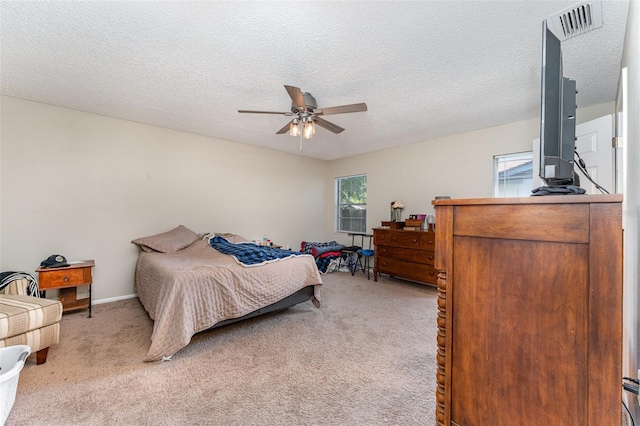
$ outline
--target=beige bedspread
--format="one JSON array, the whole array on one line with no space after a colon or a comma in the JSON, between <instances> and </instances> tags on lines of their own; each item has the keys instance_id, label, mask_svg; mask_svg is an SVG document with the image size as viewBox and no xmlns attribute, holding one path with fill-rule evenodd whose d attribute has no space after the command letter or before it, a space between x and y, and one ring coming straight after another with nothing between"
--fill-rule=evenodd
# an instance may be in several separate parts
<instances>
[{"instance_id":1,"label":"beige bedspread","mask_svg":"<svg viewBox=\"0 0 640 426\"><path fill-rule=\"evenodd\" d=\"M136 289L140 300L154 322L151 345L144 361L154 361L169 357L188 344L195 333L205 330L223 320L240 317L278 301L309 285L315 285L313 303L319 307L319 289L322 281L313 257L309 255L297 256L259 266L245 267L237 263L231 256L220 253L203 240L199 240L175 254L166 254L154 252L140 252L136 267Z\"/></svg>"}]
</instances>

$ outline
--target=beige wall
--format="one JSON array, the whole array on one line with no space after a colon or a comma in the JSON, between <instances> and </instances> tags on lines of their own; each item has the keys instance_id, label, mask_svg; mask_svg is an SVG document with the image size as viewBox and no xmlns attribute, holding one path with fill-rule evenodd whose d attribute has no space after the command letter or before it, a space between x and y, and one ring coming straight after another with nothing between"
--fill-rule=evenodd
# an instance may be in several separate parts
<instances>
[{"instance_id":1,"label":"beige wall","mask_svg":"<svg viewBox=\"0 0 640 426\"><path fill-rule=\"evenodd\" d=\"M637 378L637 371L640 366L640 329L638 325L640 297L640 277L638 273L638 266L640 262L640 252L638 248L638 242L640 238L640 167L640 99L640 1L630 1L629 7L622 66L627 67L628 77L628 95L626 107L626 115L628 119L623 151L626 158L626 166L624 172L626 182L623 207L624 213L623 221L625 225L624 240L624 324L623 346L624 350L623 372L624 376ZM625 392L624 396L630 404L632 411L640 412L637 399L631 394Z\"/></svg>"},{"instance_id":2,"label":"beige wall","mask_svg":"<svg viewBox=\"0 0 640 426\"><path fill-rule=\"evenodd\" d=\"M330 162L326 186L330 188L335 177L367 173L368 182L367 219L368 229L378 226L382 220L389 220L389 205L391 201L398 199L405 203L404 218L409 214L434 214L431 202L437 195L448 195L454 198L466 198L489 197L493 196L493 155L532 151L533 140L539 137L539 118L509 124L441 138L392 149L384 150ZM582 123L614 112L614 102L577 110L577 122ZM344 243L350 241L348 237L335 233L334 195L332 191L327 197L327 232L332 238Z\"/></svg>"},{"instance_id":3,"label":"beige wall","mask_svg":"<svg viewBox=\"0 0 640 426\"><path fill-rule=\"evenodd\" d=\"M2 97L1 134L1 234L2 248L1 269L33 272L42 260L52 254L63 254L69 259L95 258L93 300L118 298L134 293L133 280L137 248L129 242L134 238L166 231L182 223L196 232L236 232L250 239L262 238L265 233L275 242L294 245L305 239L323 239L324 202L326 191L326 162L274 151L8 97Z\"/></svg>"},{"instance_id":4,"label":"beige wall","mask_svg":"<svg viewBox=\"0 0 640 426\"><path fill-rule=\"evenodd\" d=\"M137 250L130 242L133 238L165 231L181 223L197 232L237 232L253 240L266 234L277 243L294 246L305 240L349 242L347 235L335 233L334 177L366 173L368 177L368 228L374 227L389 217L389 202L398 198L406 204L405 214L434 212L429 202L438 195L457 197L488 197L492 195L492 160L494 155L530 150L539 130L538 118L329 162L274 151L8 97L2 97L1 145L2 153L1 210L2 270L33 271L40 261L51 254L62 254L71 259L90 258L96 259L94 300L107 300L133 294L133 274ZM578 110L578 121L583 122L613 112L613 103Z\"/></svg>"}]
</instances>

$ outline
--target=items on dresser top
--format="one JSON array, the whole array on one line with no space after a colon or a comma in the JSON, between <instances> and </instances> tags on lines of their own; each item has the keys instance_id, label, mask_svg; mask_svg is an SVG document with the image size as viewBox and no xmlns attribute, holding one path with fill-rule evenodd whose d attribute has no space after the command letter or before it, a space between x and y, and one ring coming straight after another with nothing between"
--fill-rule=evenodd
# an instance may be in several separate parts
<instances>
[{"instance_id":1,"label":"items on dresser top","mask_svg":"<svg viewBox=\"0 0 640 426\"><path fill-rule=\"evenodd\" d=\"M435 233L430 231L381 228L374 228L374 281L377 281L378 275L383 274L428 284L436 285L436 274L434 269L435 247Z\"/></svg>"},{"instance_id":2,"label":"items on dresser top","mask_svg":"<svg viewBox=\"0 0 640 426\"><path fill-rule=\"evenodd\" d=\"M405 222L403 221L381 221L381 227L384 228L397 229L401 229L405 226Z\"/></svg>"}]
</instances>

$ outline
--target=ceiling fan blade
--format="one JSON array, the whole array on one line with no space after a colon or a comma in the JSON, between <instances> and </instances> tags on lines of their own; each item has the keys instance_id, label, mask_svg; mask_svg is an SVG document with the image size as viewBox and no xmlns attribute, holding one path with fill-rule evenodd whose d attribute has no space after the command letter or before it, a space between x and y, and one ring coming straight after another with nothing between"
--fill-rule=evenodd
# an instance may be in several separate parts
<instances>
[{"instance_id":1,"label":"ceiling fan blade","mask_svg":"<svg viewBox=\"0 0 640 426\"><path fill-rule=\"evenodd\" d=\"M338 134L345 130L345 129L332 123L317 116L315 116L314 119L315 123L320 126L336 134Z\"/></svg>"},{"instance_id":2,"label":"ceiling fan blade","mask_svg":"<svg viewBox=\"0 0 640 426\"><path fill-rule=\"evenodd\" d=\"M292 113L288 112L265 111L243 110L238 110L239 113L248 113L267 114L287 115L292 115Z\"/></svg>"},{"instance_id":3,"label":"ceiling fan blade","mask_svg":"<svg viewBox=\"0 0 640 426\"><path fill-rule=\"evenodd\" d=\"M290 128L291 121L282 128L275 134L283 134L289 132Z\"/></svg>"},{"instance_id":4,"label":"ceiling fan blade","mask_svg":"<svg viewBox=\"0 0 640 426\"><path fill-rule=\"evenodd\" d=\"M295 106L302 111L306 111L307 109L301 89L297 87L285 85L284 86L292 100Z\"/></svg>"},{"instance_id":5,"label":"ceiling fan blade","mask_svg":"<svg viewBox=\"0 0 640 426\"><path fill-rule=\"evenodd\" d=\"M328 115L346 113L358 112L367 111L367 105L364 103L357 103L359 104L354 104L338 106L317 109L313 112L319 115Z\"/></svg>"}]
</instances>

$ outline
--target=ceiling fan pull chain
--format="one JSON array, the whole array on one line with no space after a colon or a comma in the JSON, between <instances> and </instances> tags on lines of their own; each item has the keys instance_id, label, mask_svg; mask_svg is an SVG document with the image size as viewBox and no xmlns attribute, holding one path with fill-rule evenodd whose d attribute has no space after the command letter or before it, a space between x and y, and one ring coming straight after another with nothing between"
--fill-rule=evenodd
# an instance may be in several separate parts
<instances>
[{"instance_id":1,"label":"ceiling fan pull chain","mask_svg":"<svg viewBox=\"0 0 640 426\"><path fill-rule=\"evenodd\" d=\"M300 142L299 147L299 152L302 153L303 151L302 138L303 140L302 133L301 131L300 134L299 138Z\"/></svg>"}]
</instances>

